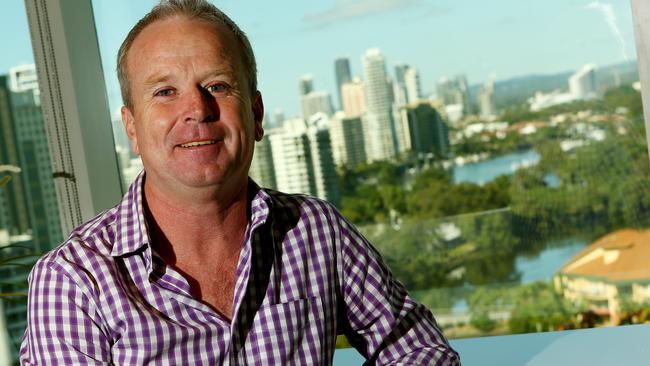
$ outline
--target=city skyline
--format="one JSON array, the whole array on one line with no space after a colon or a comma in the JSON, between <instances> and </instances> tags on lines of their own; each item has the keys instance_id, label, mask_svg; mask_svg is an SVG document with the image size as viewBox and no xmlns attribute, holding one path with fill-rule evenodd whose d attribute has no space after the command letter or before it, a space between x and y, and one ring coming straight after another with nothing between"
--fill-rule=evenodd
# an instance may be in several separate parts
<instances>
[{"instance_id":1,"label":"city skyline","mask_svg":"<svg viewBox=\"0 0 650 366\"><path fill-rule=\"evenodd\" d=\"M300 114L300 100L295 87L301 75L312 74L318 88L337 98L334 62L338 57L349 57L352 76L362 76L361 57L368 48L378 47L386 57L387 68L391 75L395 65L406 63L419 70L423 94L430 94L439 78L465 74L471 85L483 83L489 79L500 80L531 74L550 74L575 70L587 62L602 66L636 59L629 3L573 0L534 1L521 4L514 0L505 0L484 4L448 0L372 1L347 0L303 3L295 1L282 7L264 3L256 5L257 12L251 14L249 5L227 0L216 3L248 33L257 55L259 67L259 83L269 114L280 108L288 119ZM112 114L120 103L114 72L116 50L128 30L156 1L124 2L93 1ZM28 34L21 35L17 27L27 32L24 10L19 9L1 17L3 34L19 34L5 43L14 51L0 60L0 73L6 73L9 67L32 60ZM11 1L9 7L23 7L23 2ZM12 14L19 10L22 15L17 17Z\"/></svg>"}]
</instances>

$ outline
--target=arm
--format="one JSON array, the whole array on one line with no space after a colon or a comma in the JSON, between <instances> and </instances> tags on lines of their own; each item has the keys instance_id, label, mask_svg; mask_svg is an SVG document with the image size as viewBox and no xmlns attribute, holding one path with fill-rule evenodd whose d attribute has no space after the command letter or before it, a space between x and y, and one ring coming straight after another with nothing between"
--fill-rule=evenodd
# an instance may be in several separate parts
<instances>
[{"instance_id":1,"label":"arm","mask_svg":"<svg viewBox=\"0 0 650 366\"><path fill-rule=\"evenodd\" d=\"M91 297L94 289L81 287L68 274L61 266L55 263L39 260L29 275L27 327L20 350L20 365L110 365L110 342L100 327L101 322L95 301Z\"/></svg>"},{"instance_id":2,"label":"arm","mask_svg":"<svg viewBox=\"0 0 650 366\"><path fill-rule=\"evenodd\" d=\"M344 222L342 236L343 243L342 254L342 292L345 308L347 336L353 345L368 359L370 364L391 365L460 365L459 356L450 346L437 325L431 313L427 308L411 299L402 284L395 280L379 254L351 225Z\"/></svg>"}]
</instances>

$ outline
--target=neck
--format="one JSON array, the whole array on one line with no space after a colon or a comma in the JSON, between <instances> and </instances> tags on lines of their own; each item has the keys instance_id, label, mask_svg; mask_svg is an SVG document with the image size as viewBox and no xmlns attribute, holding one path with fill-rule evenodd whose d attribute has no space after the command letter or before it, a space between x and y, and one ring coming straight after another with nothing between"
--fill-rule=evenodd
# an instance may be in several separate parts
<instances>
[{"instance_id":1,"label":"neck","mask_svg":"<svg viewBox=\"0 0 650 366\"><path fill-rule=\"evenodd\" d=\"M203 256L226 255L240 249L248 219L247 183L229 190L221 190L213 192L199 191L189 194L178 194L178 192L168 192L162 187L149 182L145 178L144 189L144 200L145 212L149 226L151 235L157 249L173 264L180 253L191 253L199 258Z\"/></svg>"}]
</instances>

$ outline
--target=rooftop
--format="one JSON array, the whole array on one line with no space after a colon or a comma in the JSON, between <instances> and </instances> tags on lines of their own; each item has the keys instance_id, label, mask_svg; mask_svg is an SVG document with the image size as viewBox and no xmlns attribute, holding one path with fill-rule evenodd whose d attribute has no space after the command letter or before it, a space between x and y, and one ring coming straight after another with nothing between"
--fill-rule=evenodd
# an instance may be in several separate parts
<instances>
[{"instance_id":1,"label":"rooftop","mask_svg":"<svg viewBox=\"0 0 650 366\"><path fill-rule=\"evenodd\" d=\"M566 264L560 269L559 273L578 276L601 277L610 282L622 282L627 281L650 280L650 230L642 231L631 229L623 229L608 234L600 238L577 254Z\"/></svg>"}]
</instances>

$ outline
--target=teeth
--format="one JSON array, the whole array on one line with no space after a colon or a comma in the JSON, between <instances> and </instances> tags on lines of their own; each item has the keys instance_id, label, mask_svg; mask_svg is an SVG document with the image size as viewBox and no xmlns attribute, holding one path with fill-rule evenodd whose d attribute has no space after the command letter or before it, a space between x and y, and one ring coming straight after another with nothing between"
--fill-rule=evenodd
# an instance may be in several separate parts
<instances>
[{"instance_id":1,"label":"teeth","mask_svg":"<svg viewBox=\"0 0 650 366\"><path fill-rule=\"evenodd\" d=\"M192 147L206 145L213 144L217 141L211 140L207 140L205 141L200 141L183 144L179 145L182 147L187 148Z\"/></svg>"}]
</instances>

